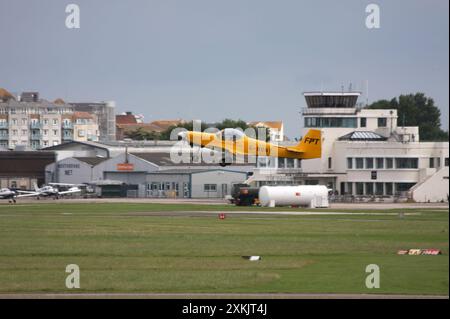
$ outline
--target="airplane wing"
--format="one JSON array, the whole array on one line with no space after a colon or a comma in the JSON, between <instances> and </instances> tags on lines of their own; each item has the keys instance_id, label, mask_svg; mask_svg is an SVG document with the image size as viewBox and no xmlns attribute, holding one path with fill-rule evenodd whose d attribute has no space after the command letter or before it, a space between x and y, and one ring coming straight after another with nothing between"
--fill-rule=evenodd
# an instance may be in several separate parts
<instances>
[{"instance_id":1,"label":"airplane wing","mask_svg":"<svg viewBox=\"0 0 450 319\"><path fill-rule=\"evenodd\" d=\"M40 194L35 192L33 193L29 192L31 193L22 194L20 195L16 195L15 198L31 197L35 196L39 196Z\"/></svg>"},{"instance_id":2,"label":"airplane wing","mask_svg":"<svg viewBox=\"0 0 450 319\"><path fill-rule=\"evenodd\" d=\"M33 191L29 191L17 190L18 193L25 194L38 194L37 192Z\"/></svg>"},{"instance_id":3,"label":"airplane wing","mask_svg":"<svg viewBox=\"0 0 450 319\"><path fill-rule=\"evenodd\" d=\"M79 190L71 190L60 192L58 192L58 195L61 195L73 193L78 193L82 191L78 189Z\"/></svg>"}]
</instances>

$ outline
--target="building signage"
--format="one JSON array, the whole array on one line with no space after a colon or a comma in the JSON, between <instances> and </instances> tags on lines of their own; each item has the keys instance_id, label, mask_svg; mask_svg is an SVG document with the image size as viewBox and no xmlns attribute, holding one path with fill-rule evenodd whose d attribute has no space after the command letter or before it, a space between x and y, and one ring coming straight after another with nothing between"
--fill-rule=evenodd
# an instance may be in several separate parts
<instances>
[{"instance_id":1,"label":"building signage","mask_svg":"<svg viewBox=\"0 0 450 319\"><path fill-rule=\"evenodd\" d=\"M117 166L117 170L120 171L133 171L134 169L134 164L130 163L118 163Z\"/></svg>"}]
</instances>

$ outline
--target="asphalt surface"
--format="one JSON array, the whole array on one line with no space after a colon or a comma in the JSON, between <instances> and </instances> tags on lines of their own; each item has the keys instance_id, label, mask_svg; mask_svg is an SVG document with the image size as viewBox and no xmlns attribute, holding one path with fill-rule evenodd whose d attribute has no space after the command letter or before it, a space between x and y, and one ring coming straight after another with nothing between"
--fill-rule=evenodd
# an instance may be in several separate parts
<instances>
[{"instance_id":1,"label":"asphalt surface","mask_svg":"<svg viewBox=\"0 0 450 319\"><path fill-rule=\"evenodd\" d=\"M182 199L160 198L90 198L86 199L78 198L65 198L56 200L48 198L38 200L33 198L22 198L17 200L17 203L35 204L40 203L110 203L155 203L178 204L189 204L212 205L223 205L230 204L225 199ZM407 208L432 209L449 209L449 203L404 203L382 202L367 202L361 203L330 203L329 209L379 209L381 210ZM0 200L0 205L10 205L7 200Z\"/></svg>"}]
</instances>

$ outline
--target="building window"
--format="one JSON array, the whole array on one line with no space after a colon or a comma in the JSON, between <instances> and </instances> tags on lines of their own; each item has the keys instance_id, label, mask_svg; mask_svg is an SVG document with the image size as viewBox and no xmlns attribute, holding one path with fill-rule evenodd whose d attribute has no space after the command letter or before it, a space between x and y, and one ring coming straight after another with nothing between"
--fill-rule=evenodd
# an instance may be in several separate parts
<instances>
[{"instance_id":1,"label":"building window","mask_svg":"<svg viewBox=\"0 0 450 319\"><path fill-rule=\"evenodd\" d=\"M366 195L372 195L374 194L373 183L365 183L366 185L365 184L366 188Z\"/></svg>"},{"instance_id":2,"label":"building window","mask_svg":"<svg viewBox=\"0 0 450 319\"><path fill-rule=\"evenodd\" d=\"M373 158L367 158L365 159L366 163L366 169L372 169L373 167L374 161L373 163Z\"/></svg>"},{"instance_id":3,"label":"building window","mask_svg":"<svg viewBox=\"0 0 450 319\"><path fill-rule=\"evenodd\" d=\"M447 168L449 165L449 157L446 157L444 161L444 164Z\"/></svg>"},{"instance_id":4,"label":"building window","mask_svg":"<svg viewBox=\"0 0 450 319\"><path fill-rule=\"evenodd\" d=\"M53 136L57 136L58 134L58 130L53 130Z\"/></svg>"},{"instance_id":5,"label":"building window","mask_svg":"<svg viewBox=\"0 0 450 319\"><path fill-rule=\"evenodd\" d=\"M393 158L386 158L386 168L389 169L393 169Z\"/></svg>"},{"instance_id":6,"label":"building window","mask_svg":"<svg viewBox=\"0 0 450 319\"><path fill-rule=\"evenodd\" d=\"M353 169L353 158L347 158L347 168L349 169Z\"/></svg>"},{"instance_id":7,"label":"building window","mask_svg":"<svg viewBox=\"0 0 450 319\"><path fill-rule=\"evenodd\" d=\"M292 158L287 158L286 161L286 167L289 168L294 168L295 164L294 163L294 159Z\"/></svg>"},{"instance_id":8,"label":"building window","mask_svg":"<svg viewBox=\"0 0 450 319\"><path fill-rule=\"evenodd\" d=\"M364 195L364 183L358 182L356 184L355 182L356 191L356 195Z\"/></svg>"},{"instance_id":9,"label":"building window","mask_svg":"<svg viewBox=\"0 0 450 319\"><path fill-rule=\"evenodd\" d=\"M439 168L441 167L441 160L439 156L438 158L436 158L437 165L436 163L438 169Z\"/></svg>"},{"instance_id":10,"label":"building window","mask_svg":"<svg viewBox=\"0 0 450 319\"><path fill-rule=\"evenodd\" d=\"M396 192L405 192L409 190L409 189L415 185L415 183L395 183Z\"/></svg>"},{"instance_id":11,"label":"building window","mask_svg":"<svg viewBox=\"0 0 450 319\"><path fill-rule=\"evenodd\" d=\"M364 169L364 159L362 158L355 158L356 169Z\"/></svg>"},{"instance_id":12,"label":"building window","mask_svg":"<svg viewBox=\"0 0 450 319\"><path fill-rule=\"evenodd\" d=\"M332 158L330 157L328 157L328 169L331 169L332 167Z\"/></svg>"},{"instance_id":13,"label":"building window","mask_svg":"<svg viewBox=\"0 0 450 319\"><path fill-rule=\"evenodd\" d=\"M434 162L434 158L430 157L432 158L429 158L429 168L434 168L435 167Z\"/></svg>"},{"instance_id":14,"label":"building window","mask_svg":"<svg viewBox=\"0 0 450 319\"><path fill-rule=\"evenodd\" d=\"M72 170L65 170L65 175L72 175Z\"/></svg>"},{"instance_id":15,"label":"building window","mask_svg":"<svg viewBox=\"0 0 450 319\"><path fill-rule=\"evenodd\" d=\"M347 182L347 194L352 195L353 195L353 183L351 182Z\"/></svg>"},{"instance_id":16,"label":"building window","mask_svg":"<svg viewBox=\"0 0 450 319\"><path fill-rule=\"evenodd\" d=\"M393 195L393 183L385 183L386 193L386 195Z\"/></svg>"},{"instance_id":17,"label":"building window","mask_svg":"<svg viewBox=\"0 0 450 319\"><path fill-rule=\"evenodd\" d=\"M361 128L365 128L367 125L367 118L363 117L365 118L360 118L360 126Z\"/></svg>"},{"instance_id":18,"label":"building window","mask_svg":"<svg viewBox=\"0 0 450 319\"><path fill-rule=\"evenodd\" d=\"M376 119L378 120L378 127L386 127L387 125L387 118L380 118Z\"/></svg>"},{"instance_id":19,"label":"building window","mask_svg":"<svg viewBox=\"0 0 450 319\"><path fill-rule=\"evenodd\" d=\"M398 169L417 169L418 167L418 158L396 158L395 160L397 170Z\"/></svg>"},{"instance_id":20,"label":"building window","mask_svg":"<svg viewBox=\"0 0 450 319\"><path fill-rule=\"evenodd\" d=\"M204 184L204 192L216 192L217 190L217 184Z\"/></svg>"},{"instance_id":21,"label":"building window","mask_svg":"<svg viewBox=\"0 0 450 319\"><path fill-rule=\"evenodd\" d=\"M52 123L54 124L52 125L58 125L58 120L57 119L53 119Z\"/></svg>"},{"instance_id":22,"label":"building window","mask_svg":"<svg viewBox=\"0 0 450 319\"><path fill-rule=\"evenodd\" d=\"M382 183L375 183L375 194L378 195L383 195L384 193L384 184Z\"/></svg>"},{"instance_id":23,"label":"building window","mask_svg":"<svg viewBox=\"0 0 450 319\"><path fill-rule=\"evenodd\" d=\"M357 118L349 118L345 117L341 118L331 117L305 117L304 127L317 127L330 128L335 127L356 128L357 126Z\"/></svg>"},{"instance_id":24,"label":"building window","mask_svg":"<svg viewBox=\"0 0 450 319\"><path fill-rule=\"evenodd\" d=\"M383 169L384 167L384 158L376 158L376 168L379 169Z\"/></svg>"}]
</instances>

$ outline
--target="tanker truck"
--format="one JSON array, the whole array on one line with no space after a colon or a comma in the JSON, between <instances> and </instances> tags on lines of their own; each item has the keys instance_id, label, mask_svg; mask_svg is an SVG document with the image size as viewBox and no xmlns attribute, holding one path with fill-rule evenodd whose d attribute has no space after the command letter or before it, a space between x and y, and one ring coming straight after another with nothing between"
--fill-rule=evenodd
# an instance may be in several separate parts
<instances>
[{"instance_id":1,"label":"tanker truck","mask_svg":"<svg viewBox=\"0 0 450 319\"><path fill-rule=\"evenodd\" d=\"M262 186L259 190L259 201L261 206L269 207L284 206L305 206L311 208L324 208L329 207L328 197L330 189L323 185L300 185L296 186Z\"/></svg>"}]
</instances>

